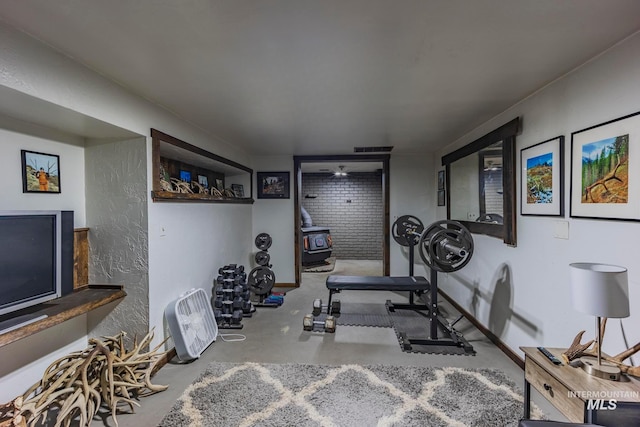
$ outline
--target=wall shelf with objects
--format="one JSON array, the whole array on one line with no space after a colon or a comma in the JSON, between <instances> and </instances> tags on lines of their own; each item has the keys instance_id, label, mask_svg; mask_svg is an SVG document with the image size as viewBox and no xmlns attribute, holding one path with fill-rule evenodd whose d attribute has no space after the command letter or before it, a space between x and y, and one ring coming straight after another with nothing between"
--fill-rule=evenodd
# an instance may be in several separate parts
<instances>
[{"instance_id":1,"label":"wall shelf with objects","mask_svg":"<svg viewBox=\"0 0 640 427\"><path fill-rule=\"evenodd\" d=\"M253 191L253 170L245 166L207 151L164 133L155 129L151 129L153 181L152 198L154 202L196 202L250 204L254 202L252 197Z\"/></svg>"}]
</instances>

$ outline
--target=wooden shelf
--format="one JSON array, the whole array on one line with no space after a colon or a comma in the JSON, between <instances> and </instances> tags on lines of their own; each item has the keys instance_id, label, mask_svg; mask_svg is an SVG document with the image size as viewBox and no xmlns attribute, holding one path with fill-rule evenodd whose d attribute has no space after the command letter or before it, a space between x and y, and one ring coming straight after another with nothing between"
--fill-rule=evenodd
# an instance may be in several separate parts
<instances>
[{"instance_id":1,"label":"wooden shelf","mask_svg":"<svg viewBox=\"0 0 640 427\"><path fill-rule=\"evenodd\" d=\"M152 142L152 172L153 176L151 197L154 202L192 202L242 204L254 204L253 193L253 170L241 164L210 152L152 128L151 132ZM200 177L206 189L216 188L221 191L230 190L237 186L243 189L241 195L245 194L250 197L225 197L217 196L207 193L187 193L179 192L168 180L179 180L185 184L190 180L193 188L200 182ZM172 191L168 191L167 186L174 187Z\"/></svg>"},{"instance_id":2,"label":"wooden shelf","mask_svg":"<svg viewBox=\"0 0 640 427\"><path fill-rule=\"evenodd\" d=\"M159 202L163 201L168 202L211 202L222 203L245 204L250 204L254 203L254 199L250 198L244 198L218 197L210 195L194 193L178 193L167 191L152 191L151 194L154 202Z\"/></svg>"},{"instance_id":3,"label":"wooden shelf","mask_svg":"<svg viewBox=\"0 0 640 427\"><path fill-rule=\"evenodd\" d=\"M87 285L66 296L32 307L12 313L12 316L18 316L30 314L37 315L47 315L48 317L18 328L9 332L0 335L0 347L4 346L59 324L65 321L96 309L107 304L124 298L126 294L121 285Z\"/></svg>"}]
</instances>

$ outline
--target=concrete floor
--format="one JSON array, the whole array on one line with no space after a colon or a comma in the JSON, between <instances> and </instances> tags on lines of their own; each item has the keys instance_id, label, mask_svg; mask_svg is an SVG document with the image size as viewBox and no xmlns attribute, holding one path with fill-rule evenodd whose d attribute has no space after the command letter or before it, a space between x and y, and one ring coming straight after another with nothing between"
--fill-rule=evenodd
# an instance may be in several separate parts
<instances>
[{"instance_id":1,"label":"concrete floor","mask_svg":"<svg viewBox=\"0 0 640 427\"><path fill-rule=\"evenodd\" d=\"M330 273L304 273L301 287L287 292L284 305L278 308L259 308L252 318L243 319L244 328L240 330L220 330L219 334L240 333L247 337L243 342L224 342L221 336L203 354L199 360L186 364L170 363L160 370L152 381L157 384L170 384L169 390L139 400L141 407L133 414L124 413L118 416L119 427L156 426L187 386L191 383L211 361L236 362L336 364L384 364L406 366L451 366L469 368L496 368L504 372L522 387L523 381L523 371L464 318L455 326L475 348L477 355L471 356L433 355L406 353L401 351L393 328L338 326L335 334L302 331L302 320L304 315L310 312L314 298L322 298L325 302L329 294L324 284L328 274L355 275L382 275L382 263L375 261L352 261L338 260L334 271ZM344 291L339 297L343 305L353 302L382 304L389 299L395 302L406 302L406 294L382 291ZM550 419L565 420L546 400L534 393L533 399ZM451 320L457 319L458 313L443 300L440 304L441 314ZM105 425L114 426L113 420L108 417L103 420Z\"/></svg>"}]
</instances>

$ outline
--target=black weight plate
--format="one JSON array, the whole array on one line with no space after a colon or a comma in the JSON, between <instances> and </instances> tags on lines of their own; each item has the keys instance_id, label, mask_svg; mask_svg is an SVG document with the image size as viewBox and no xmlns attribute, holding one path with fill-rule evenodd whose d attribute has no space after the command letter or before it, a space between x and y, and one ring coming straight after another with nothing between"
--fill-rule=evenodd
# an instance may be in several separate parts
<instances>
[{"instance_id":1,"label":"black weight plate","mask_svg":"<svg viewBox=\"0 0 640 427\"><path fill-rule=\"evenodd\" d=\"M447 220L441 220L430 225L420 238L419 251L422 260L431 268L437 271L446 272L454 272L464 267L470 260L473 254L474 246L473 237L466 227L457 221Z\"/></svg>"},{"instance_id":2,"label":"black weight plate","mask_svg":"<svg viewBox=\"0 0 640 427\"><path fill-rule=\"evenodd\" d=\"M402 246L409 246L417 244L424 229L423 224L419 218L409 215L405 215L398 218L392 225L392 235L395 241Z\"/></svg>"},{"instance_id":3,"label":"black weight plate","mask_svg":"<svg viewBox=\"0 0 640 427\"><path fill-rule=\"evenodd\" d=\"M261 233L256 236L255 240L255 244L257 248L263 251L264 251L270 248L272 244L272 240L271 236L267 233Z\"/></svg>"},{"instance_id":4,"label":"black weight plate","mask_svg":"<svg viewBox=\"0 0 640 427\"><path fill-rule=\"evenodd\" d=\"M268 252L264 251L260 251L255 254L255 261L258 265L262 266L266 266L268 265L270 260L270 256Z\"/></svg>"},{"instance_id":5,"label":"black weight plate","mask_svg":"<svg viewBox=\"0 0 640 427\"><path fill-rule=\"evenodd\" d=\"M248 278L248 283L252 292L257 295L265 295L269 294L275 283L275 275L273 271L267 267L262 266L254 268L250 271Z\"/></svg>"}]
</instances>

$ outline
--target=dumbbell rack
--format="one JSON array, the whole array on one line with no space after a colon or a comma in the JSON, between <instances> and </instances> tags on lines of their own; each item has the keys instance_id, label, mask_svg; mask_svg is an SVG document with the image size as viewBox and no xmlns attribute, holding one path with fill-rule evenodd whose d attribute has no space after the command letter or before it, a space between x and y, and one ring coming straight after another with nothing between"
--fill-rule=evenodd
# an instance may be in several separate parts
<instances>
[{"instance_id":1,"label":"dumbbell rack","mask_svg":"<svg viewBox=\"0 0 640 427\"><path fill-rule=\"evenodd\" d=\"M265 307L276 308L283 304L284 300L284 293L277 295L272 294L272 289L275 283L275 275L269 263L270 257L268 250L272 244L272 239L270 235L266 233L259 233L255 239L255 245L260 251L255 254L255 261L258 266L251 270L249 274L249 287L252 292L252 303L257 307Z\"/></svg>"},{"instance_id":2,"label":"dumbbell rack","mask_svg":"<svg viewBox=\"0 0 640 427\"><path fill-rule=\"evenodd\" d=\"M219 269L219 275L215 280L213 288L212 304L214 311L214 317L220 329L240 329L244 326L241 324L243 317L251 317L254 309L250 299L250 293L247 282L247 276L244 270L244 266L238 266L235 264L229 264Z\"/></svg>"}]
</instances>

